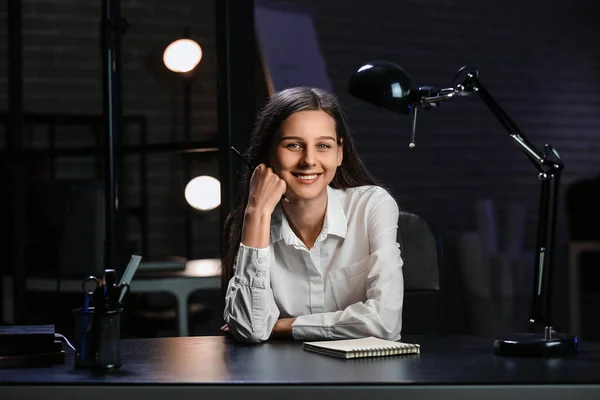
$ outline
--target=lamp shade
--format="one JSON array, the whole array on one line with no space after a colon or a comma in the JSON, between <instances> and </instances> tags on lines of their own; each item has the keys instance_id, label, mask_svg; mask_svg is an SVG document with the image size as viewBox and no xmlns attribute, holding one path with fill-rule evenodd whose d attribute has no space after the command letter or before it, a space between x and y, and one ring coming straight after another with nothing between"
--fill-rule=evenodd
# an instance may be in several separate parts
<instances>
[{"instance_id":1,"label":"lamp shade","mask_svg":"<svg viewBox=\"0 0 600 400\"><path fill-rule=\"evenodd\" d=\"M163 61L165 66L170 70L177 73L187 73L193 70L200 62L202 58L202 50L199 44L193 40L189 39L180 39L171 43L165 50L163 54Z\"/></svg>"},{"instance_id":2,"label":"lamp shade","mask_svg":"<svg viewBox=\"0 0 600 400\"><path fill-rule=\"evenodd\" d=\"M412 104L409 98L411 91L411 79L407 72L397 65L386 61L374 61L365 64L356 71L350 78L348 89L349 93L358 98L373 105L387 109L402 114L409 114L412 108Z\"/></svg>"},{"instance_id":3,"label":"lamp shade","mask_svg":"<svg viewBox=\"0 0 600 400\"><path fill-rule=\"evenodd\" d=\"M220 181L214 177L205 175L196 177L189 182L186 186L184 194L185 198L189 205L198 210L204 211L211 210L219 206L221 202L221 198Z\"/></svg>"}]
</instances>

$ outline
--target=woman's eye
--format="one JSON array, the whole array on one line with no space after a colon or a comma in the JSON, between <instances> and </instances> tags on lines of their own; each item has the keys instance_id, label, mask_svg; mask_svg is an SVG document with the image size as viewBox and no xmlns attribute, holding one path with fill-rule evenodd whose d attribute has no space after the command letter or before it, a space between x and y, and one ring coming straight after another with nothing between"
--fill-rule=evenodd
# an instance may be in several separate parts
<instances>
[{"instance_id":1,"label":"woman's eye","mask_svg":"<svg viewBox=\"0 0 600 400\"><path fill-rule=\"evenodd\" d=\"M328 144L326 144L322 143L324 144L319 144L317 147L320 149L325 150L330 148L332 147Z\"/></svg>"},{"instance_id":2,"label":"woman's eye","mask_svg":"<svg viewBox=\"0 0 600 400\"><path fill-rule=\"evenodd\" d=\"M299 143L290 143L285 146L288 148L293 149L297 149L301 148L301 147Z\"/></svg>"}]
</instances>

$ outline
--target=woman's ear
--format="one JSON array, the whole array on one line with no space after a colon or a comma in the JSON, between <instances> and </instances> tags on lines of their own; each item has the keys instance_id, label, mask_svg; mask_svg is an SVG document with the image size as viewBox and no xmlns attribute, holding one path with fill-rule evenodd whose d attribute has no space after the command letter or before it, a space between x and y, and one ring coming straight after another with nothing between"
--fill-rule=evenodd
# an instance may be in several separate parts
<instances>
[{"instance_id":1,"label":"woman's ear","mask_svg":"<svg viewBox=\"0 0 600 400\"><path fill-rule=\"evenodd\" d=\"M342 163L343 159L343 138L340 138L337 150L337 164L338 168Z\"/></svg>"}]
</instances>

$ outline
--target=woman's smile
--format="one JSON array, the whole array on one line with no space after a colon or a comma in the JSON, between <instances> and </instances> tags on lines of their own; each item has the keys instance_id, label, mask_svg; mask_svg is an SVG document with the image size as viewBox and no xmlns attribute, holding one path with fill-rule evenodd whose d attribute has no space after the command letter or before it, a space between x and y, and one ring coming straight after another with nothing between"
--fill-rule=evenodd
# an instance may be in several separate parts
<instances>
[{"instance_id":1,"label":"woman's smile","mask_svg":"<svg viewBox=\"0 0 600 400\"><path fill-rule=\"evenodd\" d=\"M317 181L322 174L320 173L307 174L303 173L292 173L292 175L296 177L298 182L302 183L303 184L311 184Z\"/></svg>"}]
</instances>

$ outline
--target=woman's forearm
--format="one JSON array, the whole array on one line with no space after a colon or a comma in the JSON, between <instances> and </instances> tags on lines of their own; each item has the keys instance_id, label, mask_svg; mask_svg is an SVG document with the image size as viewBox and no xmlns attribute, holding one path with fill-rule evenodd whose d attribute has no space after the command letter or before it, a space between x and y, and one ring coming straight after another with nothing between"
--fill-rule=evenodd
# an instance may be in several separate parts
<instances>
[{"instance_id":1,"label":"woman's forearm","mask_svg":"<svg viewBox=\"0 0 600 400\"><path fill-rule=\"evenodd\" d=\"M268 246L270 242L270 232L271 212L260 209L256 209L252 207L248 207L245 212L244 219L242 237L242 244L248 247L257 248L264 248Z\"/></svg>"},{"instance_id":2,"label":"woman's forearm","mask_svg":"<svg viewBox=\"0 0 600 400\"><path fill-rule=\"evenodd\" d=\"M277 321L272 330L270 337L272 339L293 339L292 329L292 325L296 318L283 318L278 320Z\"/></svg>"}]
</instances>

